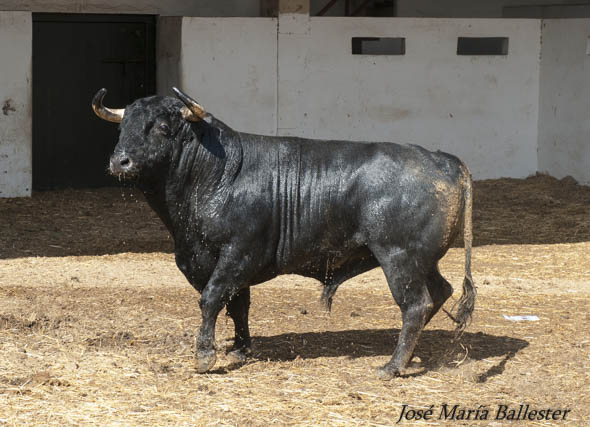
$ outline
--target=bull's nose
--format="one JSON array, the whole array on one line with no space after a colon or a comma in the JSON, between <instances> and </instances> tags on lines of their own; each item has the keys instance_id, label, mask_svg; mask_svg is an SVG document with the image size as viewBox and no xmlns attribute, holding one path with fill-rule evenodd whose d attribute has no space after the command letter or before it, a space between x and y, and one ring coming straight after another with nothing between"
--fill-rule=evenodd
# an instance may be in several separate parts
<instances>
[{"instance_id":1,"label":"bull's nose","mask_svg":"<svg viewBox=\"0 0 590 427\"><path fill-rule=\"evenodd\" d=\"M119 163L122 168L126 168L131 166L132 162L131 161L128 157L125 157L121 159L120 158Z\"/></svg>"},{"instance_id":2,"label":"bull's nose","mask_svg":"<svg viewBox=\"0 0 590 427\"><path fill-rule=\"evenodd\" d=\"M115 175L123 173L128 173L132 171L133 167L133 162L126 153L118 153L112 155L110 159L110 172Z\"/></svg>"}]
</instances>

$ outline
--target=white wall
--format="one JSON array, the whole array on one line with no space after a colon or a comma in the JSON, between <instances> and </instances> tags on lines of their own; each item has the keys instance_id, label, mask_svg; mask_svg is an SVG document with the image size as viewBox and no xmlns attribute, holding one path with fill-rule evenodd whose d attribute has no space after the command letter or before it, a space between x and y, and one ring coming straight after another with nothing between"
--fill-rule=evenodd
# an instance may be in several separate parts
<instances>
[{"instance_id":1,"label":"white wall","mask_svg":"<svg viewBox=\"0 0 590 427\"><path fill-rule=\"evenodd\" d=\"M276 134L277 79L277 18L183 18L182 25L181 58L180 63L180 79L183 90L192 96L210 112L237 130L254 133L269 134Z\"/></svg>"},{"instance_id":2,"label":"white wall","mask_svg":"<svg viewBox=\"0 0 590 427\"><path fill-rule=\"evenodd\" d=\"M31 196L32 178L31 83L32 23L30 14L22 12L0 12L0 168L0 197L14 197Z\"/></svg>"},{"instance_id":3,"label":"white wall","mask_svg":"<svg viewBox=\"0 0 590 427\"><path fill-rule=\"evenodd\" d=\"M542 51L540 93L539 142L539 170L546 172L559 178L570 175L582 183L590 185L590 58L588 50L590 46L590 20L566 19L568 20L544 20L542 32Z\"/></svg>"},{"instance_id":4,"label":"white wall","mask_svg":"<svg viewBox=\"0 0 590 427\"><path fill-rule=\"evenodd\" d=\"M232 127L247 132L336 139L414 143L456 154L468 163L476 178L523 177L541 170L558 176L569 175L590 184L590 121L586 120L590 96L589 56L585 55L590 34L590 20L546 20L541 34L541 20L376 18L310 17L304 14L283 14L277 18L160 18L158 60L158 90L170 95L170 85L177 84ZM0 12L0 197L31 194L31 17L29 13ZM510 38L508 56L456 56L457 36L504 36ZM363 56L351 54L351 37L406 37L405 56ZM6 114L1 112L6 101Z\"/></svg>"},{"instance_id":5,"label":"white wall","mask_svg":"<svg viewBox=\"0 0 590 427\"><path fill-rule=\"evenodd\" d=\"M120 13L143 14L157 14L167 16L258 16L260 12L260 0L254 0L134 0L50 0L0 0L0 10L17 10L37 12L68 13Z\"/></svg>"},{"instance_id":6,"label":"white wall","mask_svg":"<svg viewBox=\"0 0 590 427\"><path fill-rule=\"evenodd\" d=\"M162 95L169 95L172 86L180 86L180 68L182 28L182 17L164 17L160 16L157 21L156 32L157 30L156 43L156 64L157 94Z\"/></svg>"},{"instance_id":7,"label":"white wall","mask_svg":"<svg viewBox=\"0 0 590 427\"><path fill-rule=\"evenodd\" d=\"M477 179L505 176L524 177L537 172L537 136L539 85L540 22L536 20L458 20L351 18L313 18L288 14L279 16L278 57L276 42L276 20L269 18L246 19L228 18L221 19L185 18L182 24L181 85L210 111L238 130L267 134L294 135L315 138L413 143L454 153L466 161ZM508 56L478 57L456 56L457 36L505 36L510 38ZM351 40L353 36L406 37L406 56L351 56Z\"/></svg>"},{"instance_id":8,"label":"white wall","mask_svg":"<svg viewBox=\"0 0 590 427\"><path fill-rule=\"evenodd\" d=\"M323 18L317 17L289 32L279 34L279 113L278 134L331 139L389 141L412 143L456 154L466 161L476 179L499 177L524 177L537 171L537 137L540 36L539 20L465 20L354 18ZM405 56L371 56L351 55L351 40L352 36L387 37L406 37L406 52ZM509 56L456 56L457 36L504 36L509 38Z\"/></svg>"}]
</instances>

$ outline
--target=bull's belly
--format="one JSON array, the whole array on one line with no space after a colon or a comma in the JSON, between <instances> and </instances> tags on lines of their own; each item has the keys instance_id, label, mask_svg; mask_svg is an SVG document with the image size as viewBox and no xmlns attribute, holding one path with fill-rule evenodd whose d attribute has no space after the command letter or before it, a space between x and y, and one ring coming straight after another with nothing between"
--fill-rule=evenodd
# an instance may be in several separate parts
<instances>
[{"instance_id":1,"label":"bull's belly","mask_svg":"<svg viewBox=\"0 0 590 427\"><path fill-rule=\"evenodd\" d=\"M296 274L316 279L324 283L330 283L341 282L378 266L378 262L370 251L365 245L354 249L334 248L313 251L313 250L294 256L292 260L281 268L279 274Z\"/></svg>"}]
</instances>

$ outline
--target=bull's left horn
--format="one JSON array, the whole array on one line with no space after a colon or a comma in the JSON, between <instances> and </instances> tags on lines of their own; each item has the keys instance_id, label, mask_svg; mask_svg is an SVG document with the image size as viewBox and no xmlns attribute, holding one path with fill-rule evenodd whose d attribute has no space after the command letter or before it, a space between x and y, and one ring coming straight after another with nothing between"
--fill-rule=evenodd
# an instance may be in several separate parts
<instances>
[{"instance_id":1,"label":"bull's left horn","mask_svg":"<svg viewBox=\"0 0 590 427\"><path fill-rule=\"evenodd\" d=\"M181 109L182 116L185 120L192 121L196 121L203 120L208 121L210 115L206 112L202 106L189 96L174 86L172 89L176 95L186 106Z\"/></svg>"},{"instance_id":2,"label":"bull's left horn","mask_svg":"<svg viewBox=\"0 0 590 427\"><path fill-rule=\"evenodd\" d=\"M103 103L103 99L107 92L106 88L101 88L94 97L92 102L92 106L93 110L97 116L107 121L118 123L122 121L124 115L125 109L111 109L104 107Z\"/></svg>"}]
</instances>

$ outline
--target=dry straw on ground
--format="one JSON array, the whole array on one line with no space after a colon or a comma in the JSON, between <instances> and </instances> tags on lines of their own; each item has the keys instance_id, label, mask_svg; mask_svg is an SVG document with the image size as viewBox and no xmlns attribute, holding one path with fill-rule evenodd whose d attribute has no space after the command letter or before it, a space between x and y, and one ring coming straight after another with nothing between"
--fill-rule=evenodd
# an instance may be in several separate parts
<instances>
[{"instance_id":1,"label":"dry straw on ground","mask_svg":"<svg viewBox=\"0 0 590 427\"><path fill-rule=\"evenodd\" d=\"M201 320L195 293L174 266L171 241L144 201L129 189L38 193L31 199L0 200L0 424L249 425L393 425L405 403L416 409L434 407L434 418L429 424L446 424L437 418L444 403L468 409L487 408L492 419L500 403L515 408L524 403L538 409L571 409L564 425L589 425L590 347L590 188L544 176L521 180L494 180L475 183L475 224L474 277L480 289L474 319L460 343L451 344L453 324L443 313L436 316L421 337L416 353L420 360L410 376L385 382L376 379L372 370L389 359L402 321L379 269L346 282L336 295L331 316L323 312L319 304L320 288L316 282L296 276L284 276L253 289L251 327L254 338L254 358L244 365L233 364L224 354L234 330L231 320L221 315L217 333L220 356L216 370L203 376L194 373L192 355L194 334ZM454 247L441 263L441 271L455 286L460 284L463 268L463 251ZM510 322L502 315L537 314L537 322ZM469 421L454 422L459 425L488 425L495 420L480 423ZM534 425L556 424L537 420Z\"/></svg>"}]
</instances>

